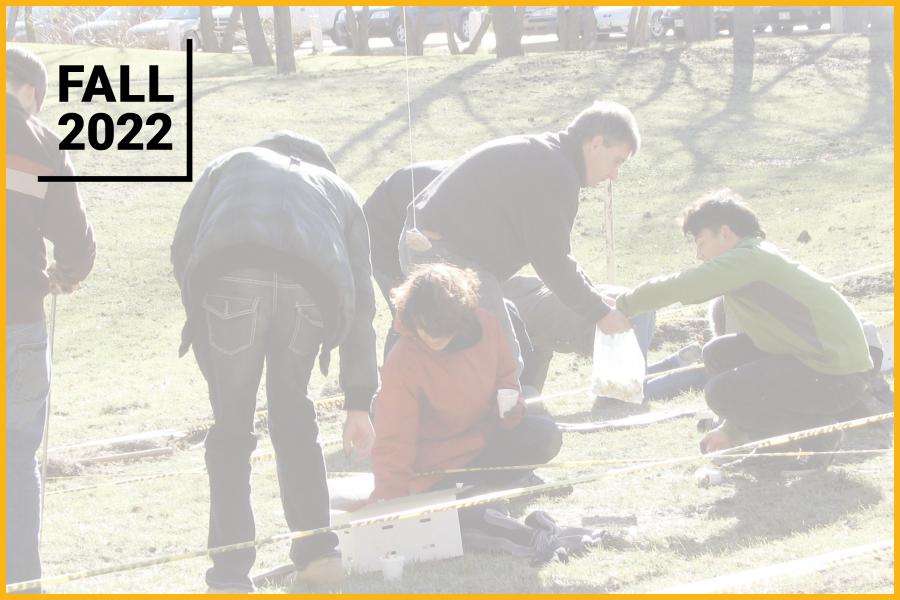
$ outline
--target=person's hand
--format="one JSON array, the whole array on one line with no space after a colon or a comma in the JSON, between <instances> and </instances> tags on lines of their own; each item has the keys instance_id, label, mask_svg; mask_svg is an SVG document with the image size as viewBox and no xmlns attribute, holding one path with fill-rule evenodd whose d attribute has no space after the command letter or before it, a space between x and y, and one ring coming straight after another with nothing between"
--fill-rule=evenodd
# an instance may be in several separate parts
<instances>
[{"instance_id":1,"label":"person's hand","mask_svg":"<svg viewBox=\"0 0 900 600\"><path fill-rule=\"evenodd\" d=\"M349 410L343 428L343 447L345 455L349 457L352 462L360 462L369 458L374 443L375 435L372 423L368 412L363 410Z\"/></svg>"},{"instance_id":2,"label":"person's hand","mask_svg":"<svg viewBox=\"0 0 900 600\"><path fill-rule=\"evenodd\" d=\"M598 325L603 334L612 335L626 332L632 328L631 322L625 314L613 307L605 316L598 321Z\"/></svg>"},{"instance_id":3,"label":"person's hand","mask_svg":"<svg viewBox=\"0 0 900 600\"><path fill-rule=\"evenodd\" d=\"M48 267L47 271L49 279L49 290L51 294L56 295L68 294L74 292L78 287L78 283L69 282L63 275L55 262Z\"/></svg>"},{"instance_id":4,"label":"person's hand","mask_svg":"<svg viewBox=\"0 0 900 600\"><path fill-rule=\"evenodd\" d=\"M728 434L720 429L714 429L706 434L700 443L700 449L701 453L706 454L720 451L732 447L733 443Z\"/></svg>"},{"instance_id":5,"label":"person's hand","mask_svg":"<svg viewBox=\"0 0 900 600\"><path fill-rule=\"evenodd\" d=\"M507 422L514 422L519 420L524 416L526 409L524 398L520 395L516 403L512 408L508 410L502 418L502 421Z\"/></svg>"}]
</instances>

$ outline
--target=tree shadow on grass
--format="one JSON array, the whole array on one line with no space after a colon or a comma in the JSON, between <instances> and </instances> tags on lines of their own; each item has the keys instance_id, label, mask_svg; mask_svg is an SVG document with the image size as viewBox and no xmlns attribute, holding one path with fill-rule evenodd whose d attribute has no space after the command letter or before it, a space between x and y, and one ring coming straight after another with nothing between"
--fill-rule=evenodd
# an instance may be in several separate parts
<instances>
[{"instance_id":1,"label":"tree shadow on grass","mask_svg":"<svg viewBox=\"0 0 900 600\"><path fill-rule=\"evenodd\" d=\"M848 515L874 505L882 500L884 492L878 487L855 479L842 472L825 471L792 481L738 479L735 484L737 492L732 496L719 499L708 509L707 516L713 519L736 519L737 523L728 530L701 541L687 535L669 537L671 550L688 558L693 558L709 554L722 554L741 549L756 543L767 543L833 523Z\"/></svg>"},{"instance_id":2,"label":"tree shadow on grass","mask_svg":"<svg viewBox=\"0 0 900 600\"><path fill-rule=\"evenodd\" d=\"M870 44L869 53L868 76L869 91L867 108L860 121L859 126L860 130L877 132L885 143L891 143L894 135L894 117L893 113L894 95L893 37L886 34L872 35L869 39Z\"/></svg>"},{"instance_id":3,"label":"tree shadow on grass","mask_svg":"<svg viewBox=\"0 0 900 600\"><path fill-rule=\"evenodd\" d=\"M433 103L446 97L445 87L449 80L457 81L474 77L494 63L485 60L476 62L447 74L443 79L424 89L409 103L401 102L381 119L372 121L370 125L358 131L344 141L332 154L333 159L340 164L345 158L347 153L359 150L360 144L368 143L377 138L379 147L388 148L402 142L409 134L408 118L416 129L419 118L428 113L429 108ZM364 163L355 169L348 171L346 178L352 179L369 166ZM475 120L481 120L475 113L469 115Z\"/></svg>"}]
</instances>

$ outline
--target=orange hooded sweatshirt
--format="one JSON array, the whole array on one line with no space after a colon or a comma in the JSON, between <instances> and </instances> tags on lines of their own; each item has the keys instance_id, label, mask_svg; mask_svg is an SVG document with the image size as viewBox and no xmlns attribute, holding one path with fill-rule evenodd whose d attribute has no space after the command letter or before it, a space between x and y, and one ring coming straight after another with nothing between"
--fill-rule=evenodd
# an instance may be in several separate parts
<instances>
[{"instance_id":1,"label":"orange hooded sweatshirt","mask_svg":"<svg viewBox=\"0 0 900 600\"><path fill-rule=\"evenodd\" d=\"M372 500L400 497L425 491L442 479L441 475L419 476L415 473L464 467L485 447L488 436L499 427L512 428L521 422L521 411L513 411L500 421L496 393L498 389L519 389L515 374L517 366L496 317L481 308L476 313L481 332L477 340L457 349L456 338L446 350L432 351L414 333L397 321L393 327L402 335L389 354L381 371L381 387L375 401L375 441L372 453L372 462L375 484Z\"/></svg>"}]
</instances>

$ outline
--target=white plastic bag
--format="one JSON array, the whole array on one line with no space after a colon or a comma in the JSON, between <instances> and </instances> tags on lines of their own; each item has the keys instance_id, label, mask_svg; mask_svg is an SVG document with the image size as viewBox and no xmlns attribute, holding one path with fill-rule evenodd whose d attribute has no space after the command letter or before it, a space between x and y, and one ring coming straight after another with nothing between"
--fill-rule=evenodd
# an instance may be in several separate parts
<instances>
[{"instance_id":1,"label":"white plastic bag","mask_svg":"<svg viewBox=\"0 0 900 600\"><path fill-rule=\"evenodd\" d=\"M604 334L598 327L595 334L592 378L594 395L632 402L641 402L643 398L643 383L646 372L645 361L633 330L614 335Z\"/></svg>"}]
</instances>

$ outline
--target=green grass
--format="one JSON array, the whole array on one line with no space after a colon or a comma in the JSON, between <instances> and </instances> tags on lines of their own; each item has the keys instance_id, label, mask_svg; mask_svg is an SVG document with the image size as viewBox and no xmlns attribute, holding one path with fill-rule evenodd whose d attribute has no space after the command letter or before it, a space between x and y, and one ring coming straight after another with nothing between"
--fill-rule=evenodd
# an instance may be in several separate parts
<instances>
[{"instance_id":1,"label":"green grass","mask_svg":"<svg viewBox=\"0 0 900 600\"><path fill-rule=\"evenodd\" d=\"M629 52L614 46L596 52L539 54L499 62L485 55L451 57L434 53L409 61L413 159L453 159L481 142L503 135L559 129L595 98L612 98L633 108L645 138L640 154L627 163L615 188L619 280L626 285L694 264L693 247L682 239L674 222L681 208L706 190L729 185L746 196L761 215L770 238L791 255L823 274L834 275L893 260L893 71L876 39L820 35L759 39L752 91L733 94L730 40L687 46L675 43ZM696 488L688 467L601 480L579 488L570 499L533 502L572 524L589 515L635 513L639 548L625 552L595 551L568 564L534 569L517 560L479 555L407 568L404 591L537 592L649 592L680 583L861 544L886 537L893 528L893 457L877 456L842 464L823 475L784 486L739 479L706 491ZM205 383L192 357L176 358L183 313L167 250L190 184L84 184L81 188L100 246L95 271L75 296L59 299L50 446L158 429L187 428L210 419ZM306 58L290 78L250 66L247 56L196 55L194 77L194 175L219 153L254 142L273 129L290 128L321 140L362 200L383 178L410 160L405 63L399 56ZM47 497L44 548L45 574L52 575L203 547L206 537L208 502L205 475L185 474L171 478ZM561 460L616 457L661 457L696 453L697 434L690 419L630 431L566 436ZM161 64L164 91L176 94L176 104L158 107L173 114L175 147L183 142L183 57L165 52L39 46L52 75L58 62L115 65L127 60L135 74L146 72L140 65ZM201 592L205 558L66 584L55 589L67 592ZM48 491L148 473L192 471L203 467L202 451L194 448L168 458L81 468L75 477L49 483ZM890 568L842 570L771 585L773 591L892 592ZM586 190L572 239L575 254L596 281L605 276L600 190ZM130 161L119 153L81 152L74 157L80 173L178 173L184 166L179 151ZM285 531L272 463L257 466L253 480L258 536ZM551 367L548 391L585 387L591 368L585 359L559 355ZM892 319L893 286L854 299L862 312L878 324ZM586 397L572 397L549 406L554 415L600 420ZM343 591L398 591L372 576L348 580ZM256 567L266 568L286 561L285 545L261 547ZM51 92L43 117L51 125L67 110ZM323 440L339 435L339 418L322 417ZM313 391L335 390L335 372L327 381L316 373ZM388 329L387 310L381 304L376 326L380 336ZM687 395L674 403L693 406L703 399ZM857 446L873 442L871 433L852 437ZM807 245L795 241L803 229L813 238ZM562 478L572 473L547 469L544 476ZM344 468L340 457L332 456L332 468ZM655 356L675 348L662 343Z\"/></svg>"}]
</instances>

